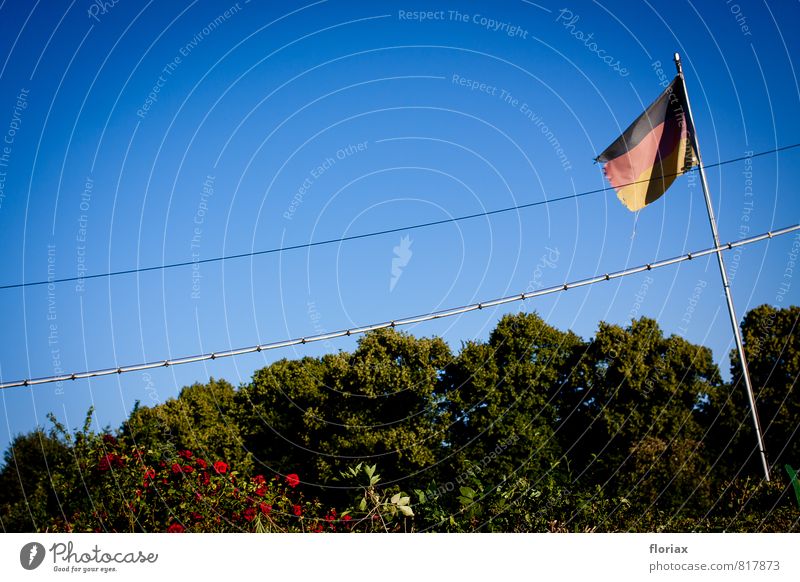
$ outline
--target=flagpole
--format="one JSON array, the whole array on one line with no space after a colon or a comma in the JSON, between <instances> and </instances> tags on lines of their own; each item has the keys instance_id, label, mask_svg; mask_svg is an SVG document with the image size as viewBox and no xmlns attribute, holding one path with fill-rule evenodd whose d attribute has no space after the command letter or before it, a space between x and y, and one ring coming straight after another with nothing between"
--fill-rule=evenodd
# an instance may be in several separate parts
<instances>
[{"instance_id":1,"label":"flagpole","mask_svg":"<svg viewBox=\"0 0 800 582\"><path fill-rule=\"evenodd\" d=\"M726 270L721 249L717 249L716 253L728 309L748 398L753 422L757 437L758 447L766 481L770 482L770 473L766 455L766 451L754 394L743 347L741 333L735 311ZM718 232L699 146L679 54L675 52L674 59L686 100L687 114L691 129L690 133L693 146L698 159L699 172L711 229L716 248L720 246Z\"/></svg>"}]
</instances>

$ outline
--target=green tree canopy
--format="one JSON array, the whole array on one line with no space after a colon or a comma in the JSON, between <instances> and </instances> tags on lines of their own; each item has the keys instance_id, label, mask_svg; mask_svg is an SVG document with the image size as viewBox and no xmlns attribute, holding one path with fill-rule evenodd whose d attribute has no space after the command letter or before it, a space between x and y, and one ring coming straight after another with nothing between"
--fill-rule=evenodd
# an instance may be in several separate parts
<instances>
[{"instance_id":1,"label":"green tree canopy","mask_svg":"<svg viewBox=\"0 0 800 582\"><path fill-rule=\"evenodd\" d=\"M441 338L420 338L388 328L364 335L354 351L271 363L238 388L220 379L188 386L177 397L151 407L136 406L116 434L91 432L91 417L72 435L59 424L16 437L5 454L0 476L0 525L7 531L83 528L134 531L178 526L233 531L254 526L256 508L268 520L267 498L283 505L276 532L303 526L292 521L305 511L320 512L315 519L335 528L333 507L347 507L356 492L365 508L383 507L402 519L396 523L437 531L787 531L798 528L798 507L781 464L800 465L799 404L794 391L800 368L799 309L761 306L745 315L742 331L775 481L762 483L749 410L735 353L731 354L732 383L723 382L710 350L676 335L665 337L657 322L643 317L624 327L600 322L595 337L587 340L547 324L538 314L504 315L486 340L467 341L455 355ZM216 522L201 497L183 498L201 490L213 496L218 484L225 484L228 522ZM353 490L341 473L367 479ZM162 486L170 502L159 502Z\"/></svg>"},{"instance_id":2,"label":"green tree canopy","mask_svg":"<svg viewBox=\"0 0 800 582\"><path fill-rule=\"evenodd\" d=\"M58 438L54 431L46 432L40 428L25 435L19 435L13 440L4 454L4 464L0 474L0 524L4 531L13 532L35 531L47 523L51 516L61 514L60 500L52 483L52 477L60 472L70 457L70 448Z\"/></svg>"},{"instance_id":3,"label":"green tree canopy","mask_svg":"<svg viewBox=\"0 0 800 582\"><path fill-rule=\"evenodd\" d=\"M634 497L665 509L680 507L688 499L700 504L707 500L708 486L706 476L708 468L701 443L704 432L698 416L708 394L716 389L722 380L708 348L694 345L676 335L665 338L655 320L641 318L625 328L601 322L596 336L582 355L561 404L564 417L561 438L571 460L571 471L580 479L586 479L627 497Z\"/></svg>"},{"instance_id":4,"label":"green tree canopy","mask_svg":"<svg viewBox=\"0 0 800 582\"><path fill-rule=\"evenodd\" d=\"M800 466L800 398L796 389L800 370L800 335L798 331L800 308L796 306L780 309L763 304L747 313L742 324L743 342L769 460L775 474L782 478L784 463L796 467ZM721 387L714 395L709 406L707 421L711 429L710 441L726 475L731 476L741 473L758 475L762 471L756 444L756 438L737 351L731 350L731 383Z\"/></svg>"},{"instance_id":5,"label":"green tree canopy","mask_svg":"<svg viewBox=\"0 0 800 582\"><path fill-rule=\"evenodd\" d=\"M239 426L233 421L232 416L236 391L231 384L223 380L216 380L212 377L207 383L197 383L182 389L178 397L152 407L136 406L127 420L123 423L121 435L142 448L160 451L163 458L174 459L180 449L189 449L208 457L229 459L242 466L247 466L250 460L239 433Z\"/></svg>"},{"instance_id":6,"label":"green tree canopy","mask_svg":"<svg viewBox=\"0 0 800 582\"><path fill-rule=\"evenodd\" d=\"M442 413L437 392L439 378L452 357L448 346L440 339L421 339L392 330L381 330L361 338L354 352L291 361L281 360L257 372L252 383L242 388L237 395L237 419L246 446L258 463L280 473L299 472L311 483L320 484L328 482L344 468L361 460L380 464L385 482L405 478L435 463L447 425L447 415Z\"/></svg>"}]
</instances>

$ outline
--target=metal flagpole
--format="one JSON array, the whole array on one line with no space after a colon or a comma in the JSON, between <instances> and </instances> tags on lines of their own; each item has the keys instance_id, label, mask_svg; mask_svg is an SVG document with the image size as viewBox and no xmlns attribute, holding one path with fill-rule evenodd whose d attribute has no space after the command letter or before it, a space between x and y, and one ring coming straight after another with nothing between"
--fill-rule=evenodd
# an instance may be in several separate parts
<instances>
[{"instance_id":1,"label":"metal flagpole","mask_svg":"<svg viewBox=\"0 0 800 582\"><path fill-rule=\"evenodd\" d=\"M745 356L741 334L733 302L726 270L721 250L717 250L716 254L731 322L746 388L752 417L757 437L758 447L766 481L770 482L770 474L761 426L756 406L756 402ZM698 161L699 172L710 224L715 246L720 247L717 227L695 128L679 54L675 52L674 59L686 100L687 114L691 129L690 133L692 142Z\"/></svg>"}]
</instances>

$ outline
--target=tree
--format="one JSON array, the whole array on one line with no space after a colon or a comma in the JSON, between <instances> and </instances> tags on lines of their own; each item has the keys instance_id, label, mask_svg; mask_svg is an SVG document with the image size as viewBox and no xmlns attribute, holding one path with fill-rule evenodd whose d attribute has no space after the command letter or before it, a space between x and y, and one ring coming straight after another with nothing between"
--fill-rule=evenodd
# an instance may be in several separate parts
<instances>
[{"instance_id":1,"label":"tree","mask_svg":"<svg viewBox=\"0 0 800 582\"><path fill-rule=\"evenodd\" d=\"M764 436L769 461L778 479L784 480L783 466L788 463L794 467L800 465L800 430L797 423L800 418L800 401L797 390L798 377L800 373L800 335L798 331L800 307L778 308L763 304L747 313L742 324L743 343ZM750 409L744 386L738 354L734 349L731 353L731 383L724 386L714 394L707 415L715 455L720 458L720 467L729 477L741 473L748 475L760 475L762 471Z\"/></svg>"},{"instance_id":2,"label":"tree","mask_svg":"<svg viewBox=\"0 0 800 582\"><path fill-rule=\"evenodd\" d=\"M542 472L550 470L560 456L560 447L553 433L558 417L556 398L561 387L568 380L571 362L582 340L571 332L562 332L548 325L537 314L516 314L502 317L487 343L467 342L454 362L447 370L445 394L454 420L449 437L452 453L457 460L454 470L463 471L475 464L484 465L483 461L493 451L499 452L493 466L480 467L480 471L490 483L496 484L513 474L542 476Z\"/></svg>"},{"instance_id":3,"label":"tree","mask_svg":"<svg viewBox=\"0 0 800 582\"><path fill-rule=\"evenodd\" d=\"M441 412L437 392L439 377L452 356L448 347L442 339L421 339L392 330L381 330L362 337L355 352L292 361L281 360L257 372L252 383L243 387L237 395L237 419L247 448L254 454L256 462L276 472L298 472L305 482L320 485L330 481L344 468L362 460L379 464L385 482L401 481L434 464L441 448L448 419Z\"/></svg>"},{"instance_id":4,"label":"tree","mask_svg":"<svg viewBox=\"0 0 800 582\"><path fill-rule=\"evenodd\" d=\"M159 451L164 459L171 460L175 458L178 450L185 449L193 450L204 456L229 459L242 468L249 466L250 460L242 444L238 426L231 418L236 392L233 386L224 380L216 380L212 377L206 384L197 383L182 389L178 397L152 407L142 407L137 404L127 421L123 423L121 435L141 448Z\"/></svg>"},{"instance_id":5,"label":"tree","mask_svg":"<svg viewBox=\"0 0 800 582\"><path fill-rule=\"evenodd\" d=\"M25 435L19 435L13 440L4 454L4 464L0 474L0 524L5 532L24 532L35 531L49 522L51 516L61 514L61 502L52 485L52 477L62 472L70 457L70 448L52 431L48 433L40 428Z\"/></svg>"},{"instance_id":6,"label":"tree","mask_svg":"<svg viewBox=\"0 0 800 582\"><path fill-rule=\"evenodd\" d=\"M780 465L800 463L798 432L800 405L794 395L800 364L797 325L800 309L762 306L747 314L741 327L776 480L769 484L761 482L746 399L733 353L732 384L723 384L710 350L675 335L666 338L655 321L643 317L624 327L601 322L591 341L552 327L534 313L503 316L486 341L466 341L457 357L440 338L418 338L390 329L365 334L353 352L274 362L238 389L216 379L184 388L177 397L155 407L136 407L117 434L91 432L91 410L82 429L71 434L53 419L54 429L15 437L0 470L0 522L5 530L112 531L263 531L267 523L275 531L352 529L462 531L789 531L797 527L797 510ZM397 516L390 528L372 523L373 517ZM347 476L366 478L361 487L348 484ZM348 521L333 508L352 508Z\"/></svg>"},{"instance_id":7,"label":"tree","mask_svg":"<svg viewBox=\"0 0 800 582\"><path fill-rule=\"evenodd\" d=\"M702 443L704 431L698 417L707 394L718 387L721 380L710 350L690 343L676 335L665 338L655 320L641 318L625 328L601 322L596 336L583 353L573 375L573 381L563 395L561 439L570 459L570 467L576 477L591 484L599 484L614 494L635 499L646 507L651 505L670 512L686 503L696 506L707 503L709 488L707 479L708 467Z\"/></svg>"}]
</instances>

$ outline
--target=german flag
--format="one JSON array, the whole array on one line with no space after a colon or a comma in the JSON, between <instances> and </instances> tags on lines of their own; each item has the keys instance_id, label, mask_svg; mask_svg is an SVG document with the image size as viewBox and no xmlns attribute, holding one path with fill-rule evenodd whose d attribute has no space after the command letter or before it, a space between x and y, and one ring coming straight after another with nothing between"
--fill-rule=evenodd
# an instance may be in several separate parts
<instances>
[{"instance_id":1,"label":"german flag","mask_svg":"<svg viewBox=\"0 0 800 582\"><path fill-rule=\"evenodd\" d=\"M698 158L692 143L690 121L683 83L678 75L667 88L596 160L605 164L604 169L606 177L617 192L618 199L631 211L637 211L661 197L677 177L698 164Z\"/></svg>"}]
</instances>

